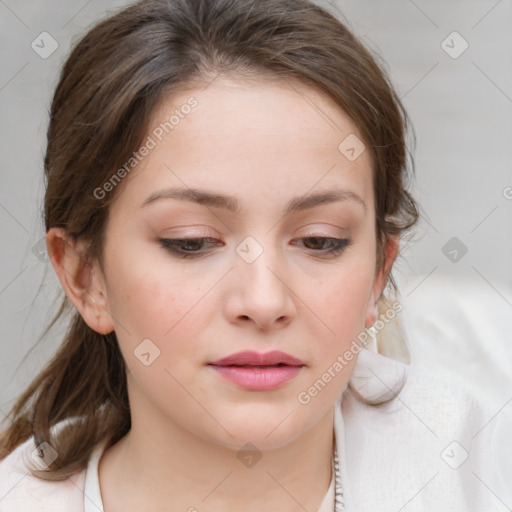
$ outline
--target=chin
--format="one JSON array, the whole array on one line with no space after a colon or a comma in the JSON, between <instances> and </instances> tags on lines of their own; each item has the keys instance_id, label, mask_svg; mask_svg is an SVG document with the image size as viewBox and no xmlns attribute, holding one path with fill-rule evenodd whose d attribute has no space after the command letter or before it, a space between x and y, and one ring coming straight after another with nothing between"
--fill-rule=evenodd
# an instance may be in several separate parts
<instances>
[{"instance_id":1,"label":"chin","mask_svg":"<svg viewBox=\"0 0 512 512\"><path fill-rule=\"evenodd\" d=\"M233 450L238 451L248 443L253 443L260 451L277 449L286 445L298 438L316 423L318 416L312 411L304 408L298 404L291 402L288 407L282 404L269 402L256 404L233 404L233 409L223 412L213 413L214 417L219 421L220 425L213 421L215 428L207 434L208 440ZM212 422L207 423L211 426Z\"/></svg>"}]
</instances>

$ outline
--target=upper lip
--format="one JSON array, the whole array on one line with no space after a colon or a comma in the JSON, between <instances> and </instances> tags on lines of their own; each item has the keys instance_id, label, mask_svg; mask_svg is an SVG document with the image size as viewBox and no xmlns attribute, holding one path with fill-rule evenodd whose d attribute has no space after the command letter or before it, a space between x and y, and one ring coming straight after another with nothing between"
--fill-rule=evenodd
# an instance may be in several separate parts
<instances>
[{"instance_id":1,"label":"upper lip","mask_svg":"<svg viewBox=\"0 0 512 512\"><path fill-rule=\"evenodd\" d=\"M303 366L303 362L299 359L281 351L273 351L265 353L261 353L253 351L245 351L236 353L208 364L219 366L241 366L245 365L252 366L267 366L281 364L292 366Z\"/></svg>"}]
</instances>

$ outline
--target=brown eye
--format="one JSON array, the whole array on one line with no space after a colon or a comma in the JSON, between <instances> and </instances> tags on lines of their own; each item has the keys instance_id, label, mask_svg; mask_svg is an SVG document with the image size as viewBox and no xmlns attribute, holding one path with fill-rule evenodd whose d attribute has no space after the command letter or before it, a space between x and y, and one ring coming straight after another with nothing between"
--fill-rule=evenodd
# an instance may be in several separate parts
<instances>
[{"instance_id":1,"label":"brown eye","mask_svg":"<svg viewBox=\"0 0 512 512\"><path fill-rule=\"evenodd\" d=\"M169 252L181 258L189 258L198 257L205 254L204 247L208 245L219 246L223 244L215 239L208 237L203 237L201 238L175 239L159 239L161 246Z\"/></svg>"},{"instance_id":2,"label":"brown eye","mask_svg":"<svg viewBox=\"0 0 512 512\"><path fill-rule=\"evenodd\" d=\"M327 237L310 236L300 239L308 242L303 245L312 251L335 256L333 255L341 254L348 246L352 244L351 240L347 239L342 239Z\"/></svg>"}]
</instances>

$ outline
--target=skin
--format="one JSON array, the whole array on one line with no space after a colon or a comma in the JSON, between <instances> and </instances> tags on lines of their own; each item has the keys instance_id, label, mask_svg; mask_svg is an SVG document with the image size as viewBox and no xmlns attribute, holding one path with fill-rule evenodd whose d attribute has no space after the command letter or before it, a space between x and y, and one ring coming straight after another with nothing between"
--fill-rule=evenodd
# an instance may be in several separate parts
<instances>
[{"instance_id":1,"label":"skin","mask_svg":"<svg viewBox=\"0 0 512 512\"><path fill-rule=\"evenodd\" d=\"M285 82L244 82L223 78L206 87L196 87L166 99L154 115L154 127L194 95L199 105L124 179L109 212L103 262L84 263L80 255L86 244L71 242L64 230L52 227L47 236L49 255L66 293L90 327L103 334L115 330L126 365L132 417L132 430L100 458L99 475L105 511L182 510L215 512L277 510L285 512L317 510L330 484L334 404L347 385L356 357L306 406L298 402L297 395L310 387L346 350L359 333L375 321L376 306L397 251L396 239L388 242L384 266L376 269L375 211L370 154L366 150L352 163L337 148L346 135L359 133L349 117L330 99L302 85ZM243 350L262 352L281 350L302 360L305 365L296 377L274 391L247 391L222 378L207 363ZM240 213L179 199L159 199L141 207L150 194L172 187L199 188L237 197ZM291 198L333 189L348 191L361 199L351 197L284 215L284 207ZM163 247L158 238L187 238L212 237L216 244L197 245L202 256L183 260ZM151 339L161 355L146 367L133 353L143 339ZM264 251L253 263L247 263L235 250L250 235ZM253 467L245 467L235 455L249 441L263 456ZM328 255L332 242L307 238L313 236L351 240L340 254Z\"/></svg>"}]
</instances>

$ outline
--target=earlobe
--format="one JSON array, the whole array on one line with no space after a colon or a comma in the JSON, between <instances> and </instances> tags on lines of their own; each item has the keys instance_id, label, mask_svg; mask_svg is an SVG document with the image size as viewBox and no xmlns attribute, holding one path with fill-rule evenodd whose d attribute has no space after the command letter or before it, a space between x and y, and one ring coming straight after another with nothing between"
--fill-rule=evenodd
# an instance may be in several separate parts
<instances>
[{"instance_id":1,"label":"earlobe","mask_svg":"<svg viewBox=\"0 0 512 512\"><path fill-rule=\"evenodd\" d=\"M384 260L381 265L376 274L372 291L368 306L365 323L365 327L368 328L372 326L378 318L379 314L377 303L381 296L387 283L390 272L398 253L399 245L399 237L395 235L389 237L384 247Z\"/></svg>"},{"instance_id":2,"label":"earlobe","mask_svg":"<svg viewBox=\"0 0 512 512\"><path fill-rule=\"evenodd\" d=\"M89 262L84 258L86 244L81 241L74 240L63 228L51 228L46 235L48 254L58 278L67 296L88 325L94 330L102 334L107 334L115 328L109 310L105 282L101 270L97 261Z\"/></svg>"},{"instance_id":3,"label":"earlobe","mask_svg":"<svg viewBox=\"0 0 512 512\"><path fill-rule=\"evenodd\" d=\"M369 302L371 302L368 306L367 313L365 321L365 328L369 328L370 327L376 322L378 315L378 307L372 296L372 300Z\"/></svg>"}]
</instances>

